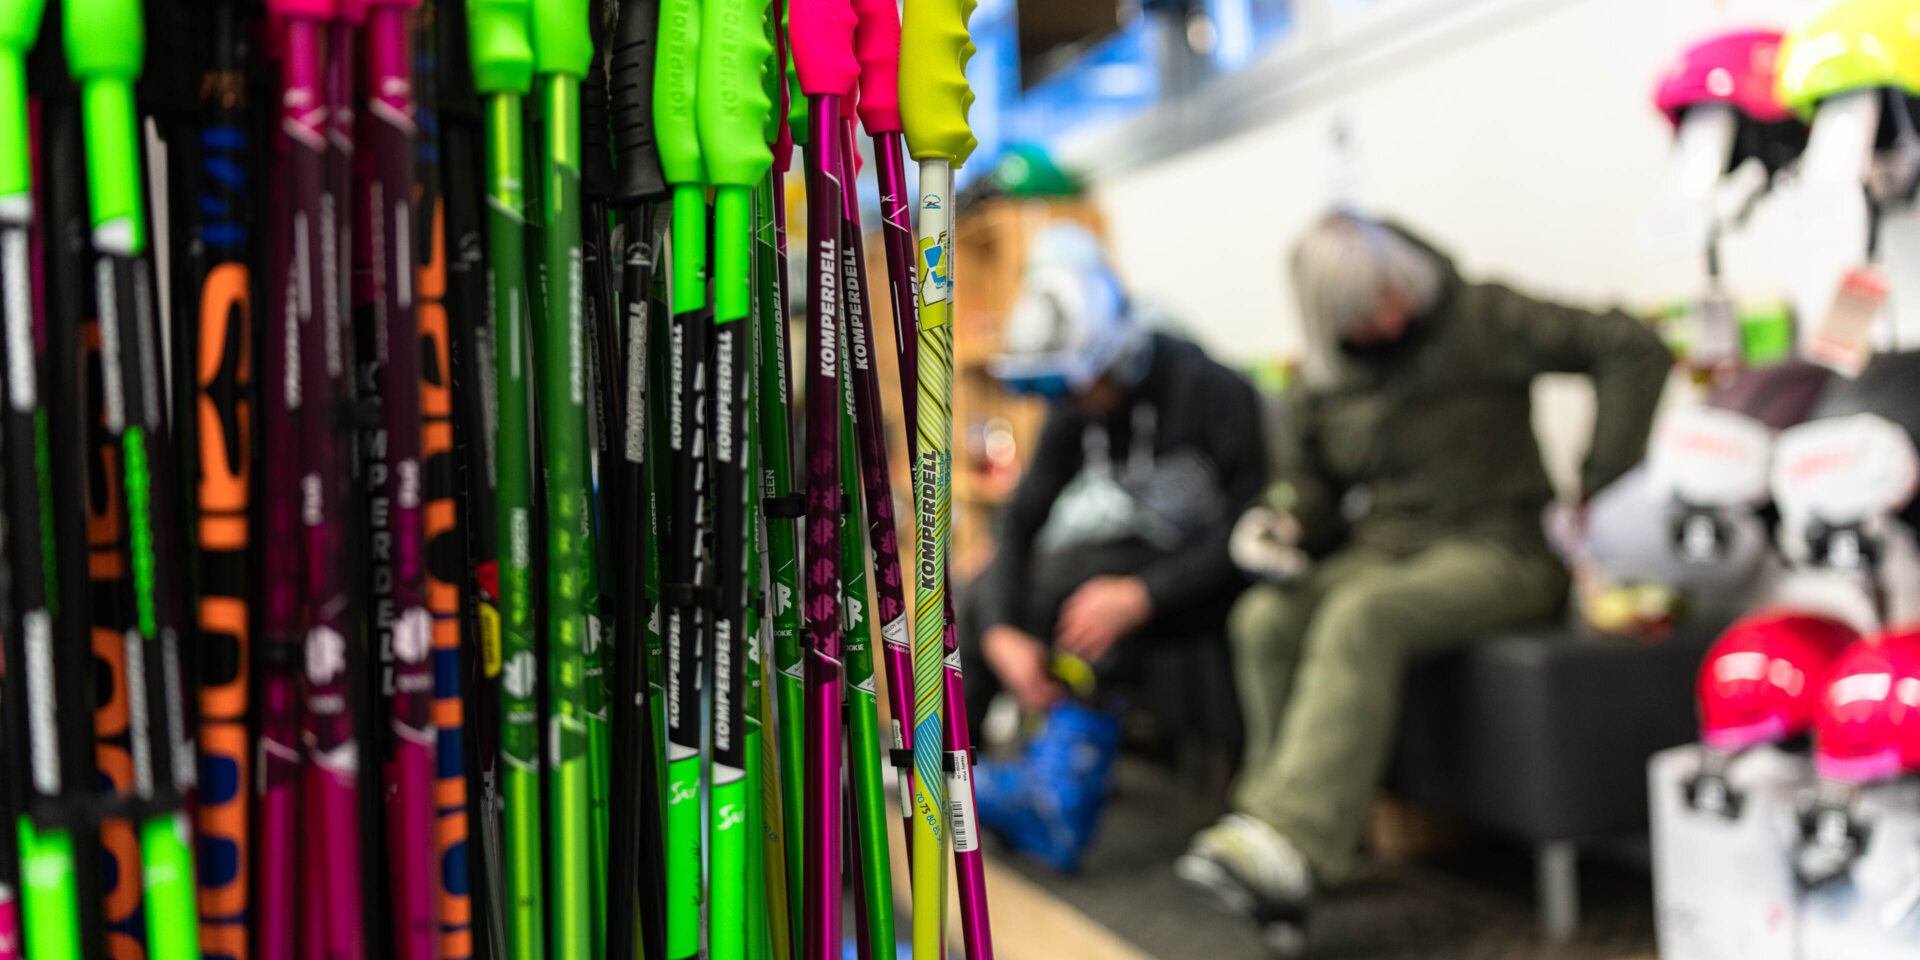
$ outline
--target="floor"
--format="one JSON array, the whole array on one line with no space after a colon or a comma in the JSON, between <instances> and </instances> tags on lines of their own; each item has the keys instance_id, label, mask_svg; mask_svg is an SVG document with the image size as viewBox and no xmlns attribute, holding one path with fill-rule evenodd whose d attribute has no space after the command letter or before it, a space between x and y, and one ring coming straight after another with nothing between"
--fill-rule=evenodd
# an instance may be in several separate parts
<instances>
[{"instance_id":1,"label":"floor","mask_svg":"<svg viewBox=\"0 0 1920 960\"><path fill-rule=\"evenodd\" d=\"M998 960L1136 960L1140 958L1203 958L1207 960L1267 960L1250 924L1214 912L1176 883L1169 866L1193 830L1209 821L1216 811L1179 790L1163 772L1144 764L1123 764L1113 806L1079 877L1066 878L991 845L989 888ZM1310 925L1309 956L1313 960L1440 960L1652 960L1651 896L1645 869L1591 861L1582 867L1584 923L1574 943L1549 948L1536 937L1532 909L1531 858L1492 841L1475 840L1456 853L1417 862L1369 862L1350 886L1324 901Z\"/></svg>"}]
</instances>

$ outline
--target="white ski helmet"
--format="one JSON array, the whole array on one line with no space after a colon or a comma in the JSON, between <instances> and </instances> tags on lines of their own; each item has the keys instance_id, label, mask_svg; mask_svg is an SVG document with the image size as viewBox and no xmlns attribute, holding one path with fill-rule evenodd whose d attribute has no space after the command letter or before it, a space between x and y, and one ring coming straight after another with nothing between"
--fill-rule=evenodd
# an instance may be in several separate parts
<instances>
[{"instance_id":1,"label":"white ski helmet","mask_svg":"<svg viewBox=\"0 0 1920 960\"><path fill-rule=\"evenodd\" d=\"M1037 237L1027 261L1022 291L1003 330L1003 352L991 359L990 370L1009 390L1055 398L1083 392L1130 355L1145 341L1128 300L1094 235L1081 225L1063 222L1048 227Z\"/></svg>"}]
</instances>

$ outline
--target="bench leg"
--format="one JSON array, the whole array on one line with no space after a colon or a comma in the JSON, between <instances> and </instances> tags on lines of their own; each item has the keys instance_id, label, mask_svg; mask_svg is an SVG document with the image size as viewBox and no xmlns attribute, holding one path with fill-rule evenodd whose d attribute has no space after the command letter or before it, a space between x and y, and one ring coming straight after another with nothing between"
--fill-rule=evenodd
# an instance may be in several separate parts
<instances>
[{"instance_id":1,"label":"bench leg","mask_svg":"<svg viewBox=\"0 0 1920 960\"><path fill-rule=\"evenodd\" d=\"M1570 941L1578 930L1580 906L1579 902L1577 845L1571 839L1541 843L1535 848L1537 912L1542 937L1547 943L1557 945Z\"/></svg>"}]
</instances>

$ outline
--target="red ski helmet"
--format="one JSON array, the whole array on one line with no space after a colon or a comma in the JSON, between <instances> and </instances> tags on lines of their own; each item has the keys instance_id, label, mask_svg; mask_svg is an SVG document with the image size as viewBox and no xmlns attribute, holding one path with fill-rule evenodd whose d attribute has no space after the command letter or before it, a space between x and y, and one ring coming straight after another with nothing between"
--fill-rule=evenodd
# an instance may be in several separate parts
<instances>
[{"instance_id":1,"label":"red ski helmet","mask_svg":"<svg viewBox=\"0 0 1920 960\"><path fill-rule=\"evenodd\" d=\"M1815 771L1824 779L1848 783L1868 783L1889 779L1920 768L1920 633L1907 632L1880 636L1857 642L1844 653L1833 668L1815 720Z\"/></svg>"},{"instance_id":2,"label":"red ski helmet","mask_svg":"<svg viewBox=\"0 0 1920 960\"><path fill-rule=\"evenodd\" d=\"M1697 679L1702 742L1710 749L1732 752L1765 743L1782 741L1810 731L1831 667L1859 636L1850 626L1825 616L1785 609L1769 609L1747 615L1730 626L1707 651Z\"/></svg>"}]
</instances>

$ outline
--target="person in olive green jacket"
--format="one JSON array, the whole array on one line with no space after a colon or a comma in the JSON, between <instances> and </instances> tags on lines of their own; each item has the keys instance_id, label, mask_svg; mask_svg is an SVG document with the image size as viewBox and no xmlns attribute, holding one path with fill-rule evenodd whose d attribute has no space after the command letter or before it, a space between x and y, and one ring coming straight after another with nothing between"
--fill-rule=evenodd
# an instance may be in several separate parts
<instances>
[{"instance_id":1,"label":"person in olive green jacket","mask_svg":"<svg viewBox=\"0 0 1920 960\"><path fill-rule=\"evenodd\" d=\"M1465 281L1445 256L1399 227L1343 211L1323 218L1297 244L1291 267L1308 341L1299 382L1285 399L1272 486L1235 529L1235 560L1267 581L1241 595L1228 624L1248 736L1232 813L1197 836L1175 869L1190 884L1266 921L1281 945L1294 936L1315 889L1338 883L1349 873L1372 795L1388 758L1406 664L1486 638L1498 627L1551 616L1567 596L1568 578L1546 543L1542 514L1554 496L1532 431L1530 389L1535 375L1550 372L1588 373L1596 388L1598 416L1581 480L1583 500L1639 462L1671 358L1657 335L1623 312L1595 313L1536 300L1501 285Z\"/></svg>"}]
</instances>

